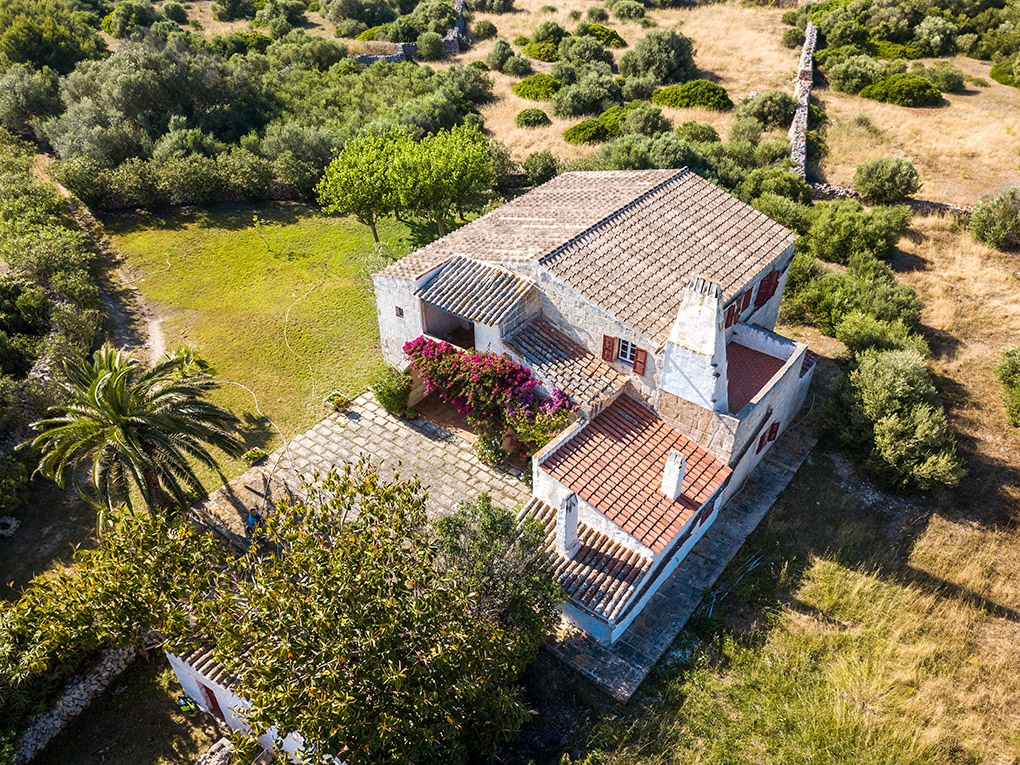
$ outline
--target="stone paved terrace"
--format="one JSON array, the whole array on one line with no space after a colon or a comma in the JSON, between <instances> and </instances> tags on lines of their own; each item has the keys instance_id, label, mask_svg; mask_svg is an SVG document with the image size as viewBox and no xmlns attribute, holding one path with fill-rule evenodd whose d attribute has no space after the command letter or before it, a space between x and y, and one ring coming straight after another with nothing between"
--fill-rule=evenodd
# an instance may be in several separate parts
<instances>
[{"instance_id":1,"label":"stone paved terrace","mask_svg":"<svg viewBox=\"0 0 1020 765\"><path fill-rule=\"evenodd\" d=\"M369 392L355 398L344 412L330 414L309 430L293 439L260 463L215 492L192 510L198 519L237 541L242 541L247 537L244 522L250 507L263 507L279 498L302 495L302 478L366 457L384 474L397 473L404 478L418 477L429 490L427 507L432 517L455 509L460 500L488 492L496 503L512 509L527 502L531 492L520 473L510 468L491 467L480 462L469 444L449 431L421 417L413 421L388 414Z\"/></svg>"},{"instance_id":2,"label":"stone paved terrace","mask_svg":"<svg viewBox=\"0 0 1020 765\"><path fill-rule=\"evenodd\" d=\"M816 444L816 420L809 409L795 426L786 431L746 480L744 487L727 503L716 520L683 561L652 598L621 639L611 646L603 646L582 631L564 622L546 646L556 656L621 702L628 702L655 664L668 649L752 531L756 528Z\"/></svg>"}]
</instances>

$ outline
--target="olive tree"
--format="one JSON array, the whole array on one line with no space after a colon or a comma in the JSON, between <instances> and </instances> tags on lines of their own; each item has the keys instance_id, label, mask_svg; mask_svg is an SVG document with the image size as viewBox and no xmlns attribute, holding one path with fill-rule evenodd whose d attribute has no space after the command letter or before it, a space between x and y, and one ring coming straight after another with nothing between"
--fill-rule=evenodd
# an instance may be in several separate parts
<instances>
[{"instance_id":1,"label":"olive tree","mask_svg":"<svg viewBox=\"0 0 1020 765\"><path fill-rule=\"evenodd\" d=\"M856 191L867 201L881 204L896 204L919 190L921 183L917 170L910 160L902 158L877 158L860 163L855 170L853 185Z\"/></svg>"},{"instance_id":2,"label":"olive tree","mask_svg":"<svg viewBox=\"0 0 1020 765\"><path fill-rule=\"evenodd\" d=\"M685 81L694 77L696 72L693 43L689 38L675 31L653 30L620 58L619 65L620 73L626 78L647 76L652 78L659 84Z\"/></svg>"}]
</instances>

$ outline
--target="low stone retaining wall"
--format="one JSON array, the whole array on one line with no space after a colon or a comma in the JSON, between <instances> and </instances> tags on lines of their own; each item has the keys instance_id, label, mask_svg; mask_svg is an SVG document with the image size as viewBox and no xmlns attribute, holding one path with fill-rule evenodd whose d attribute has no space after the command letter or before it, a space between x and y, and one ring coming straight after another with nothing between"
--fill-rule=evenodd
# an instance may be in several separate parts
<instances>
[{"instance_id":1,"label":"low stone retaining wall","mask_svg":"<svg viewBox=\"0 0 1020 765\"><path fill-rule=\"evenodd\" d=\"M200 756L195 765L226 765L229 763L233 747L229 739L225 738L221 738Z\"/></svg>"},{"instance_id":2,"label":"low stone retaining wall","mask_svg":"<svg viewBox=\"0 0 1020 765\"><path fill-rule=\"evenodd\" d=\"M914 214L943 217L949 215L960 217L969 216L973 209L972 207L964 207L952 204L928 200L908 198L901 203L911 208ZM817 201L824 201L844 199L853 199L861 202L861 197L852 187L833 185L822 183L814 183L812 187L812 198Z\"/></svg>"},{"instance_id":3,"label":"low stone retaining wall","mask_svg":"<svg viewBox=\"0 0 1020 765\"><path fill-rule=\"evenodd\" d=\"M105 650L97 667L89 675L71 680L67 685L62 696L50 711L40 714L33 718L28 729L23 735L14 756L15 765L27 763L73 719L91 704L130 663L136 654L135 648Z\"/></svg>"},{"instance_id":4,"label":"low stone retaining wall","mask_svg":"<svg viewBox=\"0 0 1020 765\"><path fill-rule=\"evenodd\" d=\"M805 32L805 38L795 81L793 95L798 104L789 132L791 144L791 158L794 163L793 171L802 177L806 177L807 149L807 137L810 97L812 88L814 72L813 58L817 42L817 31L813 22L808 22Z\"/></svg>"}]
</instances>

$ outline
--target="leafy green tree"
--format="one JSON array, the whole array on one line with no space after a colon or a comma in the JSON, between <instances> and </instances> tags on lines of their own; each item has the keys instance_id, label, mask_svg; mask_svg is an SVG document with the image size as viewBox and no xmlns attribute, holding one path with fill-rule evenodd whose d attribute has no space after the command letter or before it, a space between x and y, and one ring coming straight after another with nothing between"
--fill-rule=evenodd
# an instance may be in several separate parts
<instances>
[{"instance_id":1,"label":"leafy green tree","mask_svg":"<svg viewBox=\"0 0 1020 765\"><path fill-rule=\"evenodd\" d=\"M204 493L192 462L219 469L209 445L236 457L244 447L233 431L237 421L231 413L205 399L218 386L207 367L186 350L167 356L147 370L139 361L107 344L96 352L91 361L65 364L66 381L61 382L65 403L51 408L49 417L35 424L41 432L31 444L42 452L40 471L63 486L74 483L82 496L111 511L119 505L134 506L133 491L137 491L150 515L161 509L182 508L189 503L189 494ZM88 466L88 487L80 474Z\"/></svg>"},{"instance_id":2,"label":"leafy green tree","mask_svg":"<svg viewBox=\"0 0 1020 765\"><path fill-rule=\"evenodd\" d=\"M236 690L252 703L241 715L260 734L274 725L281 735L299 731L311 762L328 762L331 754L351 763L464 763L473 757L488 757L528 716L514 681L535 652L550 624L549 579L540 571L541 552L533 534L514 539L501 514L488 515L459 535L446 534L442 549L429 532L423 490L418 481L386 481L363 464L332 472L311 492L308 504L281 505L265 522L264 537L282 554L269 556L256 547L239 557L197 615L198 628L217 645L217 655L236 679ZM513 571L523 571L530 561L535 565L519 582L503 575L497 562L506 551Z\"/></svg>"},{"instance_id":3,"label":"leafy green tree","mask_svg":"<svg viewBox=\"0 0 1020 765\"><path fill-rule=\"evenodd\" d=\"M921 183L917 170L910 160L902 158L877 158L863 162L856 167L854 177L854 189L866 200L880 204L897 204L920 189Z\"/></svg>"},{"instance_id":4,"label":"leafy green tree","mask_svg":"<svg viewBox=\"0 0 1020 765\"><path fill-rule=\"evenodd\" d=\"M29 64L36 68L48 67L61 74L68 74L81 60L98 58L108 51L101 37L86 22L87 14L73 13L68 4L58 0L8 0L0 6L0 69L6 68L2 64Z\"/></svg>"},{"instance_id":5,"label":"leafy green tree","mask_svg":"<svg viewBox=\"0 0 1020 765\"><path fill-rule=\"evenodd\" d=\"M970 227L972 233L978 241L1000 250L1011 251L1020 250L1020 186L1014 186L1005 190L998 197L986 196L977 204L971 216Z\"/></svg>"},{"instance_id":6,"label":"leafy green tree","mask_svg":"<svg viewBox=\"0 0 1020 765\"><path fill-rule=\"evenodd\" d=\"M647 76L652 77L658 84L680 82L692 79L696 72L693 43L689 38L675 31L653 30L622 56L619 62L619 70L622 75L629 78Z\"/></svg>"},{"instance_id":7,"label":"leafy green tree","mask_svg":"<svg viewBox=\"0 0 1020 765\"><path fill-rule=\"evenodd\" d=\"M491 190L494 182L489 142L475 126L464 125L429 135L416 142L407 142L395 156L392 178L401 207L422 218L436 223L441 236L446 234L446 222L453 214L463 214L480 208L484 201L484 195Z\"/></svg>"},{"instance_id":8,"label":"leafy green tree","mask_svg":"<svg viewBox=\"0 0 1020 765\"><path fill-rule=\"evenodd\" d=\"M378 242L377 222L395 210L400 201L393 175L396 155L407 149L411 141L407 133L401 130L382 133L367 133L349 140L328 166L317 188L319 204L328 212L351 214L360 222L370 227L374 240Z\"/></svg>"},{"instance_id":9,"label":"leafy green tree","mask_svg":"<svg viewBox=\"0 0 1020 765\"><path fill-rule=\"evenodd\" d=\"M1008 418L1011 424L1020 427L1020 345L1004 349L1001 361L995 371L997 377L1003 387L1002 395Z\"/></svg>"}]
</instances>

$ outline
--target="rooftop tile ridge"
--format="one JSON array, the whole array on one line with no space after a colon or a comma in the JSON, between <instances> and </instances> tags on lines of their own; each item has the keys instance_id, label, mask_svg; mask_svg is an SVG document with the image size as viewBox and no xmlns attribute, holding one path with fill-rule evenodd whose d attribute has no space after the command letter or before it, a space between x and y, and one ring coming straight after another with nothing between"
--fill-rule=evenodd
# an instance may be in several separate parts
<instances>
[{"instance_id":1,"label":"rooftop tile ridge","mask_svg":"<svg viewBox=\"0 0 1020 765\"><path fill-rule=\"evenodd\" d=\"M686 166L679 169L672 175L605 216L567 241L557 246L552 250L538 258L538 263L542 265L572 245L583 240L638 206L653 196L659 193L670 184L681 181L692 174Z\"/></svg>"}]
</instances>

